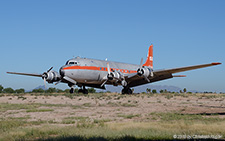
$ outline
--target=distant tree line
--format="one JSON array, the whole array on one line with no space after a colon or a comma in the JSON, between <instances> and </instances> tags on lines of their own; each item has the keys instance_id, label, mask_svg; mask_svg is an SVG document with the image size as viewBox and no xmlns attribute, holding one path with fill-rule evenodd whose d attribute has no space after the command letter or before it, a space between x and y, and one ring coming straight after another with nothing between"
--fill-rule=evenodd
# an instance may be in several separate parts
<instances>
[{"instance_id":1,"label":"distant tree line","mask_svg":"<svg viewBox=\"0 0 225 141\"><path fill-rule=\"evenodd\" d=\"M15 89L9 88L11 87L5 88L1 85L0 86L0 93L25 93L25 90L23 88L14 90Z\"/></svg>"},{"instance_id":2,"label":"distant tree line","mask_svg":"<svg viewBox=\"0 0 225 141\"><path fill-rule=\"evenodd\" d=\"M51 87L46 90L45 90L41 88L37 89L33 89L33 90L29 92L25 92L25 89L21 88L19 89L15 89L15 90L9 87L8 88L4 88L1 84L0 86L0 93L18 93L16 94L25 93L70 93L70 89L66 89L64 90L56 88ZM141 92L144 93L149 93L154 94L158 93L156 89L152 89L152 91L149 87L148 89L147 87L146 92ZM160 90L159 93L176 93L178 92L173 92L169 91L166 89L162 90ZM93 88L88 88L88 93L96 93L96 90ZM184 89L179 91L179 93L186 93L190 94L193 92L187 92L187 90L185 87ZM79 88L75 88L74 91L74 93L78 93ZM209 92L205 91L204 93L209 93L209 94L214 92ZM109 91L105 92L108 93L112 93ZM220 92L220 94L225 94L222 92ZM102 91L98 93L103 93ZM134 89L131 90L134 91ZM215 91L214 93L216 93Z\"/></svg>"},{"instance_id":3,"label":"distant tree line","mask_svg":"<svg viewBox=\"0 0 225 141\"><path fill-rule=\"evenodd\" d=\"M147 93L152 93L153 94L158 93L156 89L150 90L152 89L148 88L146 90ZM175 92L167 91L167 89L162 90L164 89L162 89L158 92L161 93L177 93ZM182 92L182 90L179 91L179 93L187 93L191 94L193 92L187 92L187 90L185 87Z\"/></svg>"},{"instance_id":4,"label":"distant tree line","mask_svg":"<svg viewBox=\"0 0 225 141\"><path fill-rule=\"evenodd\" d=\"M18 93L16 94L23 93L69 93L70 89L66 89L64 90L56 88L53 88L51 87L46 90L40 89L42 88L37 89L33 89L33 90L29 92L25 92L25 89L21 88L19 89L15 89L15 90L9 87L8 88L4 88L1 84L0 87L0 93ZM89 88L87 89L89 93L96 93L96 90L93 88ZM74 88L74 93L78 93L78 89L79 90L77 87L75 90Z\"/></svg>"}]
</instances>

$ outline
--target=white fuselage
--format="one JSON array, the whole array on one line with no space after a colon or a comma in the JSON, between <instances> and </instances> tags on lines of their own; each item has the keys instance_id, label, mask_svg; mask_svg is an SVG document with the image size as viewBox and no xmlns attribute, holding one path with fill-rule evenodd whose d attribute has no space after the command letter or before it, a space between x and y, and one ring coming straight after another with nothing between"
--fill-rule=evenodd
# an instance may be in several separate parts
<instances>
[{"instance_id":1,"label":"white fuselage","mask_svg":"<svg viewBox=\"0 0 225 141\"><path fill-rule=\"evenodd\" d=\"M76 81L77 83L88 84L101 84L104 78L105 77L106 77L108 73L107 68L107 64L108 62L111 70L111 71L115 71L114 70L124 73L122 74L136 73L139 66L138 65L123 63L109 61L97 60L95 59L79 58L78 57L67 61L66 65L61 68L64 72L64 76L65 75Z\"/></svg>"}]
</instances>

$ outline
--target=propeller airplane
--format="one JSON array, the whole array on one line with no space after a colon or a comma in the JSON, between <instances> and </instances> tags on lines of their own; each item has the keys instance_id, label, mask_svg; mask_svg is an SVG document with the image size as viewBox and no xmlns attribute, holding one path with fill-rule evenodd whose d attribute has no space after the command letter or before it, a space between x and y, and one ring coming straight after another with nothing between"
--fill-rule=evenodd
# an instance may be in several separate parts
<instances>
[{"instance_id":1,"label":"propeller airplane","mask_svg":"<svg viewBox=\"0 0 225 141\"><path fill-rule=\"evenodd\" d=\"M147 58L145 63L143 65L143 57L141 60L140 64L138 65L123 63L116 62L104 60L100 60L83 58L78 57L68 60L65 65L60 68L59 72L53 71L53 67L41 74L9 72L6 73L10 74L24 75L31 76L40 77L44 80L45 88L46 86L46 82L51 83L55 83L56 86L59 83L67 83L70 88L70 93L74 93L74 86L80 86L79 93L89 94L85 86L97 88L101 89L105 89L105 84L117 86L123 85L122 94L131 94L133 93L131 89L133 87L145 84L172 78L175 77L185 77L185 75L173 75L176 73L207 67L222 64L217 62L213 63L184 67L168 69L160 70L153 70L153 45L150 45Z\"/></svg>"}]
</instances>

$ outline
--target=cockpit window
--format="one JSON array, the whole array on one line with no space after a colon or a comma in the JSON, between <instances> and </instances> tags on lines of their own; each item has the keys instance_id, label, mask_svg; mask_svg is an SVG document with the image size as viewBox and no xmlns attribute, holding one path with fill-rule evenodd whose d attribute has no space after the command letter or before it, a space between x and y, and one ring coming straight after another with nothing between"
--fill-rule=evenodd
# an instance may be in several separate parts
<instances>
[{"instance_id":1,"label":"cockpit window","mask_svg":"<svg viewBox=\"0 0 225 141\"><path fill-rule=\"evenodd\" d=\"M73 65L76 64L74 65L79 64L75 61L69 61L65 64L68 65Z\"/></svg>"},{"instance_id":2,"label":"cockpit window","mask_svg":"<svg viewBox=\"0 0 225 141\"><path fill-rule=\"evenodd\" d=\"M77 61L73 60L68 60L66 63L66 65L78 65L79 63Z\"/></svg>"}]
</instances>

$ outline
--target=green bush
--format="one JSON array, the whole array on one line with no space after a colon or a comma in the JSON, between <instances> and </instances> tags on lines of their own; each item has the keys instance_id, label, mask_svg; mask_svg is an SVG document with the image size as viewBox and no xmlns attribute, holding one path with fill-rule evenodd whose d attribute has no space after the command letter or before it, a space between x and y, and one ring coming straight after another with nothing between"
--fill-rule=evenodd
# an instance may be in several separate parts
<instances>
[{"instance_id":1,"label":"green bush","mask_svg":"<svg viewBox=\"0 0 225 141\"><path fill-rule=\"evenodd\" d=\"M14 90L11 88L5 88L4 90L3 88L3 93L14 93Z\"/></svg>"}]
</instances>

